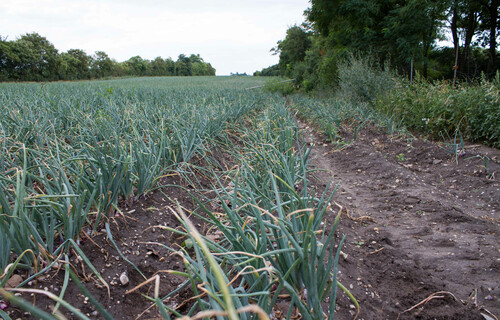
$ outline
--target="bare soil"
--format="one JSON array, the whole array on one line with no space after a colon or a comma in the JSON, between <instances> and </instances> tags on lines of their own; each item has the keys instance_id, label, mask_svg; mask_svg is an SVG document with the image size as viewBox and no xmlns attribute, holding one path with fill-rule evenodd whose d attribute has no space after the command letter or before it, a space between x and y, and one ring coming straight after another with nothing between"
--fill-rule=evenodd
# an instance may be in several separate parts
<instances>
[{"instance_id":1,"label":"bare soil","mask_svg":"<svg viewBox=\"0 0 500 320\"><path fill-rule=\"evenodd\" d=\"M500 191L500 151L482 146L468 145L457 163L453 156L435 143L416 138L392 137L373 127L366 128L359 134L357 140L339 151L337 145L328 142L305 124L300 123L309 144L313 145L312 164L317 170L312 184L320 191L326 188L330 180L341 184L333 200L344 209L338 233L347 235L339 268L339 279L356 297L361 307L359 319L485 319L480 313L500 316L500 257L499 253ZM160 243L175 248L185 240L161 227L180 228L180 224L168 209L178 202L189 211L195 208L195 203L186 191L178 186L194 191L193 186L176 175L163 178L162 184L169 185L124 208L123 215L117 215L109 221L113 238L122 253L117 252L104 229L98 234L82 242L82 249L110 285L110 294L82 264L75 260L75 268L85 280L86 287L109 311L116 319L159 319L157 311L140 293L147 293L151 296L154 285L147 285L129 294L124 293L156 274L161 274L160 297L177 289L185 281L182 277L162 272L166 270L183 270L184 266L181 258L165 249ZM71 282L64 299L85 313L92 319L101 319L89 302ZM32 282L31 286L60 294L64 271L54 272ZM338 295L336 319L352 319L357 311L345 294ZM166 303L182 313L187 313L191 291L187 288L181 290ZM8 311L13 319L30 319L29 315L9 305ZM35 303L47 312L55 305L37 294ZM139 268L145 277L140 275L131 264L125 261L122 255ZM122 285L119 277L125 273L130 281ZM207 188L210 182L201 178L201 188ZM206 227L198 220L196 225L204 233ZM490 159L485 168L485 155ZM327 222L332 222L335 217L329 216ZM71 314L64 312L69 319Z\"/></svg>"},{"instance_id":2,"label":"bare soil","mask_svg":"<svg viewBox=\"0 0 500 320\"><path fill-rule=\"evenodd\" d=\"M500 171L500 150L469 144L458 160L438 144L417 138L391 137L372 126L364 130L355 142L340 150L331 144L322 142L323 138L303 124L303 128L310 134L309 143L315 143L313 164L318 170L316 184L322 184L332 178L341 185L334 199L347 210L339 231L348 235L343 250L348 256L340 262L340 281L351 290L361 305L359 319L485 319L480 313L500 315L500 264L499 249L500 185L498 175ZM340 319L348 319L356 313L346 295L339 297L338 314ZM486 169L483 160L486 155L490 159ZM410 309L431 296L429 301Z\"/></svg>"}]
</instances>

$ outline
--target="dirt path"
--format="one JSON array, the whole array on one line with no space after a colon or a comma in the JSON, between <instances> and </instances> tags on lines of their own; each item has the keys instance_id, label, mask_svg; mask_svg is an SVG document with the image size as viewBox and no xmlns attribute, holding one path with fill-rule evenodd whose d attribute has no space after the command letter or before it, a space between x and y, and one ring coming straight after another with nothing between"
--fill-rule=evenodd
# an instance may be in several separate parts
<instances>
[{"instance_id":1,"label":"dirt path","mask_svg":"<svg viewBox=\"0 0 500 320\"><path fill-rule=\"evenodd\" d=\"M308 142L315 142L312 164L319 169L317 184L325 185L333 176L334 182L341 181L341 186L334 199L345 208L352 219L344 216L340 232L348 234L344 250L348 259L342 259L340 281L352 290L361 305L361 319L407 319L484 319L477 310L482 306L496 315L500 315L500 261L499 257L500 179L500 150L470 146L457 164L450 154L433 143L417 139L391 140L388 136L373 128L365 130L354 144L336 152L332 144L322 143L322 139L302 123L301 127L309 134ZM341 296L338 307L339 318L344 320L355 313L347 298ZM401 313L438 291L448 291L432 301L405 313ZM485 154L490 159L486 170L483 162ZM487 170L497 172L490 181ZM454 300L453 296L466 304Z\"/></svg>"}]
</instances>

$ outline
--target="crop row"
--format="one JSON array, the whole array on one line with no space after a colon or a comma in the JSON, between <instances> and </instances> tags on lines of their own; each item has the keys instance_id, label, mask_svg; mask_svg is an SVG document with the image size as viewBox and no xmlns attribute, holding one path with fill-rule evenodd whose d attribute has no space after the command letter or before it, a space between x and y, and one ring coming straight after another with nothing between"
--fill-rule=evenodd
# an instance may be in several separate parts
<instances>
[{"instance_id":1,"label":"crop row","mask_svg":"<svg viewBox=\"0 0 500 320\"><path fill-rule=\"evenodd\" d=\"M84 232L91 233L103 218L120 211L118 203L122 201L134 201L149 190L165 170L189 161L194 155L203 151L203 141L218 135L228 123L236 121L244 114L259 105L260 96L248 91L221 88L216 84L191 82L192 86L180 89L178 82L185 83L178 79L144 83L127 80L105 82L41 84L3 84L0 93L0 214L0 269L4 269L13 257L22 257L23 267L30 268L38 261L52 261L74 242L78 243L82 229L88 227ZM32 254L22 254L31 249Z\"/></svg>"},{"instance_id":2,"label":"crop row","mask_svg":"<svg viewBox=\"0 0 500 320\"><path fill-rule=\"evenodd\" d=\"M15 257L15 267L31 267L39 262L48 263L43 272L57 261L67 261L67 249L72 248L80 255L99 278L99 274L79 249L78 242L82 231L90 234L112 214L120 213L122 201L134 201L155 186L158 179L167 168L179 168L198 154L204 154L207 139L232 156L238 164L224 174L224 181L219 180L220 173L212 172L214 199L195 198L199 208L189 213L208 224L218 237L201 235L183 212L181 206L172 205L168 213L175 215L185 229L168 229L189 239L181 249L165 242L162 247L184 258L185 270L169 272L186 278L184 286L191 286L194 301L186 315L193 318L213 315L226 316L231 319L264 319L274 312L284 311L289 319L297 310L304 319L334 319L337 287L341 288L357 305L356 299L337 280L337 265L343 241L335 233L341 212L331 206L332 193L318 193L311 185L310 149L303 142L295 121L280 97L235 89L177 88L137 87L133 89L122 87L102 89L71 84L52 88L31 88L30 100L12 99L21 87L15 86L4 91L1 103L10 116L1 122L5 155L2 159L0 200L2 205L0 220L2 231L2 269ZM145 297L155 303L164 318L182 315L162 302L174 295L176 290L161 298L157 292ZM113 317L89 294L65 263L66 278L71 278L106 319ZM60 296L49 296L83 319L87 317L63 301L63 291ZM286 310L276 310L276 303L283 293L291 297ZM49 319L53 317L25 304L24 309ZM215 201L220 206L216 213L209 209L207 203ZM22 305L22 300L3 291L4 296ZM4 274L0 281L0 288L9 276ZM17 109L7 103L17 100ZM144 283L155 282L154 277ZM16 121L24 127L11 124Z\"/></svg>"}]
</instances>

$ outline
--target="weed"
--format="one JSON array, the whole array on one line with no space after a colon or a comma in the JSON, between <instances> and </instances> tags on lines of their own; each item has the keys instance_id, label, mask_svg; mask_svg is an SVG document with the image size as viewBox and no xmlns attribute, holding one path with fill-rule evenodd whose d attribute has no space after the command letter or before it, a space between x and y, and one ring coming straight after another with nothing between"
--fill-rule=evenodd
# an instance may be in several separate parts
<instances>
[{"instance_id":1,"label":"weed","mask_svg":"<svg viewBox=\"0 0 500 320\"><path fill-rule=\"evenodd\" d=\"M485 143L495 147L500 147L500 87L499 72L493 81L482 80L472 86L466 85L453 89L448 82L436 82L431 84L419 77L412 86L401 79L395 89L387 92L378 99L373 100L375 109L387 115L394 116L396 121L400 121L409 129L415 130L425 134L429 134L435 138L440 138L440 132L455 132L460 131L465 139Z\"/></svg>"}]
</instances>

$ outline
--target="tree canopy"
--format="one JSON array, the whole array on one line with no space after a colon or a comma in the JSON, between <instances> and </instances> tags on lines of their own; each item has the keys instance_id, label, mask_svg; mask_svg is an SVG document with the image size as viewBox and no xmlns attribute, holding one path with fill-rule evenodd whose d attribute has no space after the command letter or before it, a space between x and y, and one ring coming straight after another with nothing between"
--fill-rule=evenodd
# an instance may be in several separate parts
<instances>
[{"instance_id":1,"label":"tree canopy","mask_svg":"<svg viewBox=\"0 0 500 320\"><path fill-rule=\"evenodd\" d=\"M310 6L305 12L306 20L302 26L293 26L288 29L285 39L278 41L277 46L271 50L280 55L279 68L279 75L296 78L303 84L312 84L335 85L337 64L348 55L370 55L381 67L388 64L399 73L409 75L414 69L427 78L451 78L455 70L460 78L470 80L482 72L492 77L499 68L498 49L500 0L310 0ZM454 47L451 51L438 45L445 39L445 35L451 35Z\"/></svg>"},{"instance_id":2,"label":"tree canopy","mask_svg":"<svg viewBox=\"0 0 500 320\"><path fill-rule=\"evenodd\" d=\"M105 51L97 51L91 56L81 49L71 49L66 52L60 52L44 37L36 33L28 33L11 42L0 36L0 81L42 81L94 79L107 77L126 76L204 76L215 75L215 69L201 58L199 54L192 54L188 56L183 54L179 55L177 61L167 58L158 57L153 60L144 59L139 56L135 56L123 62L119 62L109 57Z\"/></svg>"}]
</instances>

